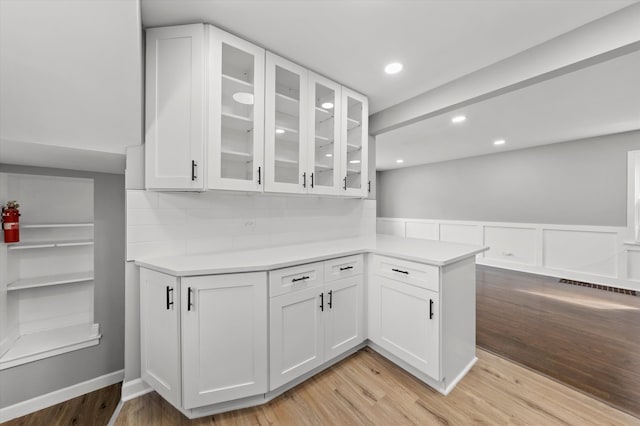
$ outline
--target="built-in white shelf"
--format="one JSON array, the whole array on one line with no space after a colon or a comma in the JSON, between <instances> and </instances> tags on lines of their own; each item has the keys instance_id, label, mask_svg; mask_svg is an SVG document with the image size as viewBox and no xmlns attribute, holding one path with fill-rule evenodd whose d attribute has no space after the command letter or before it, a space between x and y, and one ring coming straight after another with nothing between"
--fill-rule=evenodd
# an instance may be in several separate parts
<instances>
[{"instance_id":1,"label":"built-in white shelf","mask_svg":"<svg viewBox=\"0 0 640 426\"><path fill-rule=\"evenodd\" d=\"M43 223L41 224L21 224L20 227L22 229L48 228L71 228L90 227L94 227L94 223Z\"/></svg>"},{"instance_id":2,"label":"built-in white shelf","mask_svg":"<svg viewBox=\"0 0 640 426\"><path fill-rule=\"evenodd\" d=\"M360 125L360 121L351 118L347 118L347 126L348 130L352 130L358 128Z\"/></svg>"},{"instance_id":3,"label":"built-in white shelf","mask_svg":"<svg viewBox=\"0 0 640 426\"><path fill-rule=\"evenodd\" d=\"M26 242L16 243L8 245L8 250L26 250L30 249L53 248L69 247L78 246L86 246L95 244L93 240L71 240L67 241L40 242Z\"/></svg>"},{"instance_id":4,"label":"built-in white shelf","mask_svg":"<svg viewBox=\"0 0 640 426\"><path fill-rule=\"evenodd\" d=\"M83 272L60 274L28 278L19 279L10 283L7 287L7 291L14 291L18 290L42 287L57 285L73 283L92 281L94 277L93 271L86 271L88 272Z\"/></svg>"},{"instance_id":5,"label":"built-in white shelf","mask_svg":"<svg viewBox=\"0 0 640 426\"><path fill-rule=\"evenodd\" d=\"M223 157L228 159L235 160L243 160L248 162L253 161L252 154L250 153L238 151L224 150L222 152Z\"/></svg>"},{"instance_id":6,"label":"built-in white shelf","mask_svg":"<svg viewBox=\"0 0 640 426\"><path fill-rule=\"evenodd\" d=\"M359 145L357 145L349 143L347 145L347 150L348 152L352 152L357 151L361 149L361 146Z\"/></svg>"},{"instance_id":7,"label":"built-in white shelf","mask_svg":"<svg viewBox=\"0 0 640 426\"><path fill-rule=\"evenodd\" d=\"M293 160L282 158L276 158L275 161L278 164L286 166L293 166L298 165L298 161L297 160Z\"/></svg>"},{"instance_id":8,"label":"built-in white shelf","mask_svg":"<svg viewBox=\"0 0 640 426\"><path fill-rule=\"evenodd\" d=\"M42 331L18 336L9 349L0 359L0 370L9 368L48 357L99 344L101 336L99 332L99 324L81 324L72 326Z\"/></svg>"},{"instance_id":9,"label":"built-in white shelf","mask_svg":"<svg viewBox=\"0 0 640 426\"><path fill-rule=\"evenodd\" d=\"M254 123L252 118L229 113L223 112L222 115L222 119L223 127L244 131L252 131Z\"/></svg>"},{"instance_id":10,"label":"built-in white shelf","mask_svg":"<svg viewBox=\"0 0 640 426\"><path fill-rule=\"evenodd\" d=\"M250 90L252 94L254 86L253 84L237 78L224 74L222 74L222 81L228 83L233 86L238 90L242 91L243 90L245 91Z\"/></svg>"}]
</instances>

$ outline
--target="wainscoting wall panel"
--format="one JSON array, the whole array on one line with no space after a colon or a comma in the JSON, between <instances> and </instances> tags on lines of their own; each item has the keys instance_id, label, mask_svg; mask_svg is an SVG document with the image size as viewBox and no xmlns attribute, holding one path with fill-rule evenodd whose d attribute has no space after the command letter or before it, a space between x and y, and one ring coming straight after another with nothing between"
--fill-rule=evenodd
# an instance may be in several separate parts
<instances>
[{"instance_id":1,"label":"wainscoting wall panel","mask_svg":"<svg viewBox=\"0 0 640 426\"><path fill-rule=\"evenodd\" d=\"M628 242L631 238L629 230L625 227L539 224L460 221L386 217L377 219L377 233L384 234L490 246L490 250L477 256L477 263L485 265L550 276L636 290L640 290L640 244L633 244Z\"/></svg>"}]
</instances>

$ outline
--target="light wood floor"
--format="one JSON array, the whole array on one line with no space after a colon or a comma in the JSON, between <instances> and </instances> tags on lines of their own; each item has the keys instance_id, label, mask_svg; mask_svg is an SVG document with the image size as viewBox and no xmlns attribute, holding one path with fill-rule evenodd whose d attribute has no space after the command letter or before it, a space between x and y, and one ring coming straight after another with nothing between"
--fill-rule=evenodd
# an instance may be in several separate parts
<instances>
[{"instance_id":1,"label":"light wood floor","mask_svg":"<svg viewBox=\"0 0 640 426\"><path fill-rule=\"evenodd\" d=\"M490 353L478 349L479 361L465 378L447 397L442 396L370 349L365 349L264 405L189 421L154 392L125 403L115 424L120 426L173 425L397 425L411 424L420 425L444 424L459 425L482 424L577 425L640 425L640 420L559 383Z\"/></svg>"}]
</instances>

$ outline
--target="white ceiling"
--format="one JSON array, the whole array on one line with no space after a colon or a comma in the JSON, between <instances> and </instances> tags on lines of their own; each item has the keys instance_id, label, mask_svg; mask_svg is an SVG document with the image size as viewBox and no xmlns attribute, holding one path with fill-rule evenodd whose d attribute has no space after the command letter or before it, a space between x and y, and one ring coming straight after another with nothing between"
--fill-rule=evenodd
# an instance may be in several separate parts
<instances>
[{"instance_id":1,"label":"white ceiling","mask_svg":"<svg viewBox=\"0 0 640 426\"><path fill-rule=\"evenodd\" d=\"M94 0L88 1L66 0L0 0L0 140L10 143L23 142L122 154L126 146L140 144L142 139L141 100L141 40L139 10L134 0Z\"/></svg>"},{"instance_id":2,"label":"white ceiling","mask_svg":"<svg viewBox=\"0 0 640 426\"><path fill-rule=\"evenodd\" d=\"M443 161L535 146L631 130L640 129L640 52L635 52L479 103L376 136L377 169L382 170ZM455 115L464 115L468 118L463 124L452 124L450 120ZM495 139L505 139L507 144L500 146L492 145ZM395 163L398 158L405 160L402 164Z\"/></svg>"},{"instance_id":3,"label":"white ceiling","mask_svg":"<svg viewBox=\"0 0 640 426\"><path fill-rule=\"evenodd\" d=\"M212 23L369 96L371 114L539 44L633 3L633 0L557 0L551 1L529 0L463 0L459 1L441 0L244 0L142 0L142 20L145 27L198 22ZM393 76L384 75L383 66L392 61L402 61L406 67L401 74Z\"/></svg>"}]
</instances>

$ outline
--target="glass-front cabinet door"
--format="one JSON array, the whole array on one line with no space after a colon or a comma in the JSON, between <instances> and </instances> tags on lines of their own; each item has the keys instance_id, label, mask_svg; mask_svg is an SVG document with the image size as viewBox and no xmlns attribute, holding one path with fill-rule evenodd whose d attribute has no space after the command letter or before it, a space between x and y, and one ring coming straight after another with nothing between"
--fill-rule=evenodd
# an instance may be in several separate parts
<instances>
[{"instance_id":1,"label":"glass-front cabinet door","mask_svg":"<svg viewBox=\"0 0 640 426\"><path fill-rule=\"evenodd\" d=\"M309 176L308 189L310 193L335 195L339 193L340 173L340 128L341 106L341 89L340 85L316 74L309 72L309 93L311 107L309 113L309 131L308 170Z\"/></svg>"},{"instance_id":2,"label":"glass-front cabinet door","mask_svg":"<svg viewBox=\"0 0 640 426\"><path fill-rule=\"evenodd\" d=\"M265 53L263 49L216 28L210 26L209 86L209 118L208 188L250 191L261 191L264 183L263 148L264 132L264 75Z\"/></svg>"},{"instance_id":3,"label":"glass-front cabinet door","mask_svg":"<svg viewBox=\"0 0 640 426\"><path fill-rule=\"evenodd\" d=\"M308 105L307 70L282 58L267 52L266 58L265 101L265 190L272 192L299 193L306 193L311 179L307 170L307 117Z\"/></svg>"},{"instance_id":4,"label":"glass-front cabinet door","mask_svg":"<svg viewBox=\"0 0 640 426\"><path fill-rule=\"evenodd\" d=\"M341 157L341 188L340 193L351 196L367 196L368 171L367 167L368 157L368 103L367 98L342 86L342 111L341 130L342 134Z\"/></svg>"}]
</instances>

